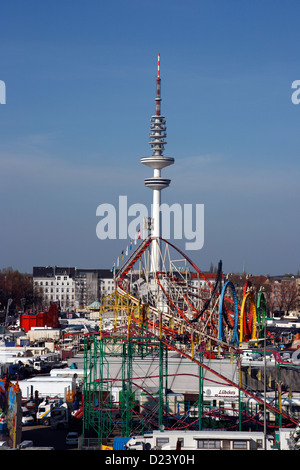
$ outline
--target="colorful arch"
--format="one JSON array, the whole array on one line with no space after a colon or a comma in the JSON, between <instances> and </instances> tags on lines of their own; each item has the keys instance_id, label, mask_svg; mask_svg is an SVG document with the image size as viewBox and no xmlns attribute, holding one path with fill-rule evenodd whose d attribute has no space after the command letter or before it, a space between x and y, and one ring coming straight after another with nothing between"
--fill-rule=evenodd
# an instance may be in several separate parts
<instances>
[{"instance_id":1,"label":"colorful arch","mask_svg":"<svg viewBox=\"0 0 300 470\"><path fill-rule=\"evenodd\" d=\"M233 331L231 341L232 344L236 344L238 346L239 342L238 337L238 304L237 297L234 285L231 281L227 281L224 285L221 292L219 303L219 320L218 335L218 339L221 341L225 339L224 332L224 327L225 315L227 315L227 312L225 312L225 305L224 303L226 290L229 288L231 289L233 295L234 305L234 318Z\"/></svg>"},{"instance_id":2,"label":"colorful arch","mask_svg":"<svg viewBox=\"0 0 300 470\"><path fill-rule=\"evenodd\" d=\"M260 291L258 295L257 304L257 320L259 332L259 337L262 337L263 335L266 318L266 301L265 296L263 291Z\"/></svg>"},{"instance_id":3,"label":"colorful arch","mask_svg":"<svg viewBox=\"0 0 300 470\"><path fill-rule=\"evenodd\" d=\"M252 291L249 291L244 295L241 307L240 318L240 330L239 339L240 343L244 341L246 341L250 339L256 339L257 337L257 329L256 324L257 320L256 309L254 298L254 295ZM250 302L250 311L253 313L251 321L252 325L251 334L251 338L247 337L245 334L244 324L245 314L245 309L247 300L251 301Z\"/></svg>"},{"instance_id":4,"label":"colorful arch","mask_svg":"<svg viewBox=\"0 0 300 470\"><path fill-rule=\"evenodd\" d=\"M250 338L252 333L252 326L254 313L253 309L253 305L251 301L249 308L250 306L249 312L244 312L243 321L243 334L246 339L246 337ZM252 284L250 280L247 280L244 285L243 292L243 299L247 292L253 291Z\"/></svg>"}]
</instances>

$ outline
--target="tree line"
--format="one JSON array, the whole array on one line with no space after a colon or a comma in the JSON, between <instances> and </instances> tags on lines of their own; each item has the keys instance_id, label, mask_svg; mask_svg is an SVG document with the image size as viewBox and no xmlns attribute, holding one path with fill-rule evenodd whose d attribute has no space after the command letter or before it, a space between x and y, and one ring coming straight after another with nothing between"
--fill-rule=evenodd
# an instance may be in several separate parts
<instances>
[{"instance_id":1,"label":"tree line","mask_svg":"<svg viewBox=\"0 0 300 470\"><path fill-rule=\"evenodd\" d=\"M13 270L11 266L0 270L0 310L6 310L8 305L10 311L22 311L30 308L34 305L40 304L42 300L40 293L35 291L33 288L33 282L32 275L28 273L21 273L17 270Z\"/></svg>"}]
</instances>

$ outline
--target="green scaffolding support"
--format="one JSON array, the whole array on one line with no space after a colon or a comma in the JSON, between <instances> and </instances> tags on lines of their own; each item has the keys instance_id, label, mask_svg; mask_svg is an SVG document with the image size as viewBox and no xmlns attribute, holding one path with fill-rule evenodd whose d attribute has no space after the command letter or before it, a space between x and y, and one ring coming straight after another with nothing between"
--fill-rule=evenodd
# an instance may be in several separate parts
<instances>
[{"instance_id":1,"label":"green scaffolding support","mask_svg":"<svg viewBox=\"0 0 300 470\"><path fill-rule=\"evenodd\" d=\"M134 345L130 340L123 344L122 365L122 386L121 403L120 403L122 412L121 415L121 430L122 436L129 436L131 431L132 426L133 402L132 381L131 383L132 373L132 362L134 349Z\"/></svg>"},{"instance_id":2,"label":"green scaffolding support","mask_svg":"<svg viewBox=\"0 0 300 470\"><path fill-rule=\"evenodd\" d=\"M112 404L111 382L104 379L109 373L109 364L104 350L105 344L101 341L98 336L85 338L84 371L83 396L83 436L96 435L100 441L111 432L112 426L111 412Z\"/></svg>"},{"instance_id":3,"label":"green scaffolding support","mask_svg":"<svg viewBox=\"0 0 300 470\"><path fill-rule=\"evenodd\" d=\"M129 436L137 430L149 430L149 424L146 417L139 413L133 412L140 407L136 400L132 377L133 364L134 358L145 359L155 357L159 357L159 384L157 392L158 409L156 415L158 429L168 422L167 404L168 348L160 341L147 336L147 331L141 330L139 334L131 337L128 333L119 336L103 337L99 334L85 338L84 359L83 411L83 437L96 436L100 441L116 435ZM121 376L116 382L109 376L109 361L113 359L120 360ZM112 401L112 388L116 383L121 390L118 403ZM153 397L154 403L157 398Z\"/></svg>"}]
</instances>

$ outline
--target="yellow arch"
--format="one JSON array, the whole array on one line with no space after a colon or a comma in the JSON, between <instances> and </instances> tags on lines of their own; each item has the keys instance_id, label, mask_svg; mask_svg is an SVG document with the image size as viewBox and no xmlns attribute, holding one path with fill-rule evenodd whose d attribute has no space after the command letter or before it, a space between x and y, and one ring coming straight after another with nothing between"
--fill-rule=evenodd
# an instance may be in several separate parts
<instances>
[{"instance_id":1,"label":"yellow arch","mask_svg":"<svg viewBox=\"0 0 300 470\"><path fill-rule=\"evenodd\" d=\"M244 341L244 317L246 301L247 301L249 297L250 303L250 304L253 310L253 321L252 334L251 339L257 339L257 329L256 325L257 321L257 316L256 309L253 292L249 291L250 292L247 292L243 298L240 315L240 332L239 339L240 343Z\"/></svg>"}]
</instances>

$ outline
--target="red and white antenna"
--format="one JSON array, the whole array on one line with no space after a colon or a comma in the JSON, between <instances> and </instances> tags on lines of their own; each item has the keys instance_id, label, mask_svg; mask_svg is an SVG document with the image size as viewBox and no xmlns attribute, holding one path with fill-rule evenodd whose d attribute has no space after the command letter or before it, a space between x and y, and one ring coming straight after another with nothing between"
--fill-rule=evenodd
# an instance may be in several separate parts
<instances>
[{"instance_id":1,"label":"red and white antenna","mask_svg":"<svg viewBox=\"0 0 300 470\"><path fill-rule=\"evenodd\" d=\"M156 115L159 116L161 115L161 105L160 107L161 99L161 87L160 80L161 82L160 75L160 54L158 54L158 65L156 83Z\"/></svg>"}]
</instances>

